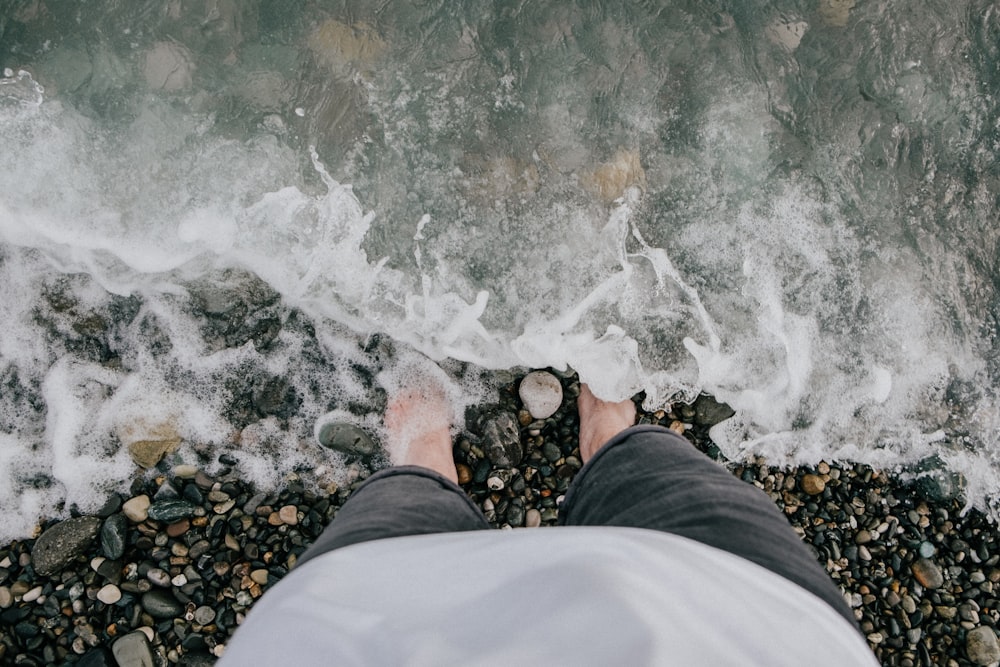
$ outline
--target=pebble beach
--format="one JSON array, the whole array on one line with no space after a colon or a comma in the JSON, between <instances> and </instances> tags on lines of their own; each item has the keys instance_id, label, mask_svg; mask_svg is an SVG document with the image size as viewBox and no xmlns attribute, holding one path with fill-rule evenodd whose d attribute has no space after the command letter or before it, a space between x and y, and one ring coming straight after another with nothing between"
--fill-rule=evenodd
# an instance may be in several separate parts
<instances>
[{"instance_id":1,"label":"pebble beach","mask_svg":"<svg viewBox=\"0 0 1000 667\"><path fill-rule=\"evenodd\" d=\"M114 493L97 514L40 523L35 537L0 546L0 663L15 665L212 665L256 600L288 573L357 486L370 474L370 445L361 433L343 446L358 448L350 484L320 487L306 476L288 478L280 491L255 490L227 466L211 477L196 465L159 462L138 471L128 493ZM988 665L1000 662L996 630L1000 617L1000 547L996 526L977 510L962 513L961 481L931 474L920 478L834 461L792 469L771 467L765 460L725 461L708 437L708 427L729 415L726 407L703 395L692 405L676 404L655 413L640 412L639 422L659 424L679 432L746 483L757 486L773 500L844 593L872 649L883 665ZM575 375L555 374L562 396L553 415L536 420L518 393L521 377L506 385L494 403L471 409L453 450L461 484L496 529L552 529L564 494L580 466L575 399L580 389Z\"/></svg>"}]
</instances>

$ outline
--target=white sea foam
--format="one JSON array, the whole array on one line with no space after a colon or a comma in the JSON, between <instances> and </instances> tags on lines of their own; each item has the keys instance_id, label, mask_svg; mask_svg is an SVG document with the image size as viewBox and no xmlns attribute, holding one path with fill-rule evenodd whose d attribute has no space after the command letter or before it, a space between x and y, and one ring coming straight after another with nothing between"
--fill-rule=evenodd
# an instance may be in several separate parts
<instances>
[{"instance_id":1,"label":"white sea foam","mask_svg":"<svg viewBox=\"0 0 1000 667\"><path fill-rule=\"evenodd\" d=\"M315 420L334 413L382 436L379 391L397 392L421 365L447 389L457 425L467 404L490 398L489 382L454 360L492 369L547 367L575 369L600 397L617 400L644 390L648 408L709 391L735 408L738 415L712 432L727 455L763 454L780 463L839 457L893 466L935 453L970 478L971 499L997 496L995 399L984 391L970 421L976 447L942 447L949 383L986 378L977 337L955 331L911 250L867 238L832 199L804 177L770 182L779 127L763 90L733 85L708 98L690 151L642 152L645 174L622 177L616 202L584 186L608 156L574 119L587 115L590 94L577 79L556 82L536 114L536 148L510 156L493 146L441 168L412 119L418 114L442 136L465 123L489 126L473 92L459 90L450 70L418 72L419 64L365 82L368 110L379 118L388 155L359 192L333 177L342 157L292 148L274 121L238 140L214 131L211 118L167 97L145 96L128 119L112 124L93 119L43 91L25 71L0 81L1 235L4 255L0 270L0 361L11 392L0 404L0 540L26 534L39 516L95 508L111 488L122 488L134 470L120 440L128 429L171 429L183 441L172 460L199 461L212 468L220 451L230 452L245 478L271 487L292 471L323 469L331 479L344 478L346 461L315 444ZM643 86L625 86L621 122L640 144L658 131L660 101ZM260 350L250 334L232 344L227 312L247 292L257 294L237 320L272 316L281 326ZM271 391L298 402L292 414L267 413L242 395ZM358 343L376 332L397 341L394 355L375 363ZM525 111L517 76L505 74L501 110ZM686 201L656 199L674 191L698 193ZM409 80L427 76L430 94ZM427 370L425 356L448 371ZM320 115L296 106L297 118ZM594 73L596 88L614 88Z\"/></svg>"}]
</instances>

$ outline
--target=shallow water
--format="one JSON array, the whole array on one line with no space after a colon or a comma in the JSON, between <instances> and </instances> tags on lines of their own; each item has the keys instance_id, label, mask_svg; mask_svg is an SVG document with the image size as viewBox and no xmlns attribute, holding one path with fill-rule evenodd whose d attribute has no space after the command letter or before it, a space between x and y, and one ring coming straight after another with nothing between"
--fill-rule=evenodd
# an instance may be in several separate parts
<instances>
[{"instance_id":1,"label":"shallow water","mask_svg":"<svg viewBox=\"0 0 1000 667\"><path fill-rule=\"evenodd\" d=\"M462 2L391 3L192 0L75 3L8 0L0 3L0 98L2 381L0 396L0 538L26 534L38 517L91 506L130 477L132 465L121 443L137 437L183 441L171 461L210 461L228 451L246 476L273 485L287 472L320 468L319 478L343 479L345 462L313 444L313 424L328 411L348 412L375 430L385 394L414 364L415 350L443 364L472 402L492 391L479 368L571 367L608 399L644 391L648 407L709 391L738 411L712 434L729 457L752 451L786 463L842 458L896 467L935 455L968 479L969 501L984 508L1000 496L997 339L1000 13L990 2L774 2L748 9L737 3Z\"/></svg>"}]
</instances>

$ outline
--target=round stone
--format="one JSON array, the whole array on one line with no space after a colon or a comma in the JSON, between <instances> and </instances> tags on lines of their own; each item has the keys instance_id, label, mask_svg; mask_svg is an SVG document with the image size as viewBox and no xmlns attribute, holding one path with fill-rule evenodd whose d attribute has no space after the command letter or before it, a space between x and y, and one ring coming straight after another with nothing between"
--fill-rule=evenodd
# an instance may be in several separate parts
<instances>
[{"instance_id":1,"label":"round stone","mask_svg":"<svg viewBox=\"0 0 1000 667\"><path fill-rule=\"evenodd\" d=\"M297 525L298 521L297 513L299 509L294 505L287 505L280 508L278 515L282 523L289 525Z\"/></svg>"},{"instance_id":2,"label":"round stone","mask_svg":"<svg viewBox=\"0 0 1000 667\"><path fill-rule=\"evenodd\" d=\"M197 608L194 613L194 619L196 623L203 626L208 625L214 621L216 616L215 610L211 607L203 605Z\"/></svg>"},{"instance_id":3,"label":"round stone","mask_svg":"<svg viewBox=\"0 0 1000 667\"><path fill-rule=\"evenodd\" d=\"M490 490L494 491L498 491L504 489L504 483L502 479L495 476L491 477L487 480L487 486Z\"/></svg>"},{"instance_id":4,"label":"round stone","mask_svg":"<svg viewBox=\"0 0 1000 667\"><path fill-rule=\"evenodd\" d=\"M541 514L539 510L532 508L527 511L525 517L525 526L529 528L539 527L541 524Z\"/></svg>"},{"instance_id":5,"label":"round stone","mask_svg":"<svg viewBox=\"0 0 1000 667\"><path fill-rule=\"evenodd\" d=\"M96 596L98 600L106 604L111 605L116 603L121 600L122 596L121 590L113 584L107 584L98 591Z\"/></svg>"},{"instance_id":6,"label":"round stone","mask_svg":"<svg viewBox=\"0 0 1000 667\"><path fill-rule=\"evenodd\" d=\"M546 419L555 413L562 403L563 393L559 380L553 374L543 371L533 371L524 377L520 384L518 392L524 406L534 419Z\"/></svg>"},{"instance_id":7,"label":"round stone","mask_svg":"<svg viewBox=\"0 0 1000 667\"><path fill-rule=\"evenodd\" d=\"M260 585L266 585L268 580L268 571L262 568L251 571L250 576L251 580Z\"/></svg>"},{"instance_id":8,"label":"round stone","mask_svg":"<svg viewBox=\"0 0 1000 667\"><path fill-rule=\"evenodd\" d=\"M0 609L6 609L12 606L14 600L14 596L12 593L10 588L6 587L0 587Z\"/></svg>"},{"instance_id":9,"label":"round stone","mask_svg":"<svg viewBox=\"0 0 1000 667\"><path fill-rule=\"evenodd\" d=\"M150 506L150 499L148 495L143 494L130 499L123 504L122 510L126 517L132 521L138 523L145 521L148 516L148 510Z\"/></svg>"},{"instance_id":10,"label":"round stone","mask_svg":"<svg viewBox=\"0 0 1000 667\"><path fill-rule=\"evenodd\" d=\"M810 495L820 495L825 489L825 483L821 476L811 474L807 474L802 477L801 484L801 489Z\"/></svg>"},{"instance_id":11,"label":"round stone","mask_svg":"<svg viewBox=\"0 0 1000 667\"><path fill-rule=\"evenodd\" d=\"M914 563L911 568L913 575L922 586L929 589L935 589L941 587L944 582L943 575L939 567L932 561L926 558L922 558Z\"/></svg>"},{"instance_id":12,"label":"round stone","mask_svg":"<svg viewBox=\"0 0 1000 667\"><path fill-rule=\"evenodd\" d=\"M990 627L980 626L968 632L966 636L966 650L970 661L977 665L989 665L1000 660L1000 646L994 631Z\"/></svg>"},{"instance_id":13,"label":"round stone","mask_svg":"<svg viewBox=\"0 0 1000 667\"><path fill-rule=\"evenodd\" d=\"M472 481L472 470L466 464L458 463L456 467L458 482L461 485L465 485Z\"/></svg>"}]
</instances>

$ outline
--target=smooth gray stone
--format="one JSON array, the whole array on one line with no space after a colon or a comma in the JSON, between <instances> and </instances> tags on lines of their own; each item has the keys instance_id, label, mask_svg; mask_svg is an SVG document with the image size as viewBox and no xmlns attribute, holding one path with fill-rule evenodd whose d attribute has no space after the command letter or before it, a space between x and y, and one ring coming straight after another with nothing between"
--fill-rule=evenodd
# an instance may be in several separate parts
<instances>
[{"instance_id":1,"label":"smooth gray stone","mask_svg":"<svg viewBox=\"0 0 1000 667\"><path fill-rule=\"evenodd\" d=\"M123 556L125 548L126 530L126 520L123 514L113 514L105 520L101 529L100 536L101 547L103 552L106 557L112 560L118 560Z\"/></svg>"},{"instance_id":2,"label":"smooth gray stone","mask_svg":"<svg viewBox=\"0 0 1000 667\"><path fill-rule=\"evenodd\" d=\"M968 632L966 636L966 648L970 662L979 665L989 665L1000 660L1000 645L992 628L985 626L980 626Z\"/></svg>"},{"instance_id":3,"label":"smooth gray stone","mask_svg":"<svg viewBox=\"0 0 1000 667\"><path fill-rule=\"evenodd\" d=\"M46 530L36 541L31 553L32 560L36 572L43 576L48 576L57 572L83 552L96 536L101 526L101 520L97 517L79 517L60 522Z\"/></svg>"},{"instance_id":4,"label":"smooth gray stone","mask_svg":"<svg viewBox=\"0 0 1000 667\"><path fill-rule=\"evenodd\" d=\"M144 594L141 599L142 607L152 616L158 619L173 618L179 616L184 610L184 605L175 598L169 591L161 590L155 590Z\"/></svg>"},{"instance_id":5,"label":"smooth gray stone","mask_svg":"<svg viewBox=\"0 0 1000 667\"><path fill-rule=\"evenodd\" d=\"M113 655L119 667L154 667L153 657L146 635L140 631L134 631L118 639L112 646Z\"/></svg>"},{"instance_id":6,"label":"smooth gray stone","mask_svg":"<svg viewBox=\"0 0 1000 667\"><path fill-rule=\"evenodd\" d=\"M345 422L331 422L323 425L319 430L318 439L321 445L344 453L356 456L367 457L375 453L377 446L370 436L363 430L355 425Z\"/></svg>"}]
</instances>

